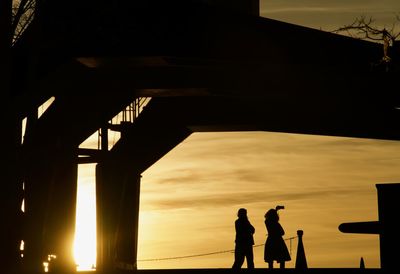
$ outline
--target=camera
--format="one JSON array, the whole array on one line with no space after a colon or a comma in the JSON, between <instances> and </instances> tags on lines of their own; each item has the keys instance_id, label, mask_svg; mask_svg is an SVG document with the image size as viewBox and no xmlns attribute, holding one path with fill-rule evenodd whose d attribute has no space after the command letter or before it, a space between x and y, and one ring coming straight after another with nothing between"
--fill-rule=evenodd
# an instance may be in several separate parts
<instances>
[{"instance_id":1,"label":"camera","mask_svg":"<svg viewBox=\"0 0 400 274\"><path fill-rule=\"evenodd\" d=\"M282 209L286 208L282 205L277 205L276 208L277 211L281 209Z\"/></svg>"}]
</instances>

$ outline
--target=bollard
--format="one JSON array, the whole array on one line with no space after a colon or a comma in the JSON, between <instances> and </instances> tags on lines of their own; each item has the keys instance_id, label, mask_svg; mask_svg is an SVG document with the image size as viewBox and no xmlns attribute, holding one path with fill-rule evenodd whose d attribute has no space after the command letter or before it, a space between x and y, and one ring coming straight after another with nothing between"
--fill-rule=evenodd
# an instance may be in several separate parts
<instances>
[{"instance_id":1,"label":"bollard","mask_svg":"<svg viewBox=\"0 0 400 274\"><path fill-rule=\"evenodd\" d=\"M360 262L360 269L365 269L365 265L363 257L361 257Z\"/></svg>"},{"instance_id":2,"label":"bollard","mask_svg":"<svg viewBox=\"0 0 400 274\"><path fill-rule=\"evenodd\" d=\"M296 258L295 267L297 269L306 269L308 268L305 254L303 242L302 238L303 234L303 232L302 230L298 230L297 232L298 238L298 245Z\"/></svg>"}]
</instances>

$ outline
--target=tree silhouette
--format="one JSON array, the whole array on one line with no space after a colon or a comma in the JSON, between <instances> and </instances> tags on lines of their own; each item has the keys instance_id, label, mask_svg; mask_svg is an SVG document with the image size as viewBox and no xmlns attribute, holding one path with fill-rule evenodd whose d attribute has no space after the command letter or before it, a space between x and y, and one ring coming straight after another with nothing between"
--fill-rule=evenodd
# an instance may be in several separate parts
<instances>
[{"instance_id":1,"label":"tree silhouette","mask_svg":"<svg viewBox=\"0 0 400 274\"><path fill-rule=\"evenodd\" d=\"M392 57L390 57L390 49L394 47L398 38L400 37L400 30L397 30L397 26L396 24L400 22L400 16L396 15L395 20L390 29L385 28L387 27L379 28L374 26L375 20L371 17L367 19L364 15L360 17L355 19L352 24L344 26L333 31L335 33L345 33L351 37L361 39L382 43L383 47L383 56L381 60L380 59L380 64L387 64L391 62Z\"/></svg>"}]
</instances>

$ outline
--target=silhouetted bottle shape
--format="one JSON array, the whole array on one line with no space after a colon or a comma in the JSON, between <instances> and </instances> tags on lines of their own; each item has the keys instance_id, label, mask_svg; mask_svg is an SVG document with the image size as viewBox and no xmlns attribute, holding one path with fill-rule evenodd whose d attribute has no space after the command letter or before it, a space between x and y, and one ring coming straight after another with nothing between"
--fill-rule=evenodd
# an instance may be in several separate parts
<instances>
[{"instance_id":1,"label":"silhouetted bottle shape","mask_svg":"<svg viewBox=\"0 0 400 274\"><path fill-rule=\"evenodd\" d=\"M298 238L298 243L296 259L295 268L298 269L306 269L308 268L305 254L302 236L303 236L303 232L302 230L298 230L297 232Z\"/></svg>"},{"instance_id":2,"label":"silhouetted bottle shape","mask_svg":"<svg viewBox=\"0 0 400 274\"><path fill-rule=\"evenodd\" d=\"M363 257L361 257L360 262L360 269L365 269L365 265Z\"/></svg>"}]
</instances>

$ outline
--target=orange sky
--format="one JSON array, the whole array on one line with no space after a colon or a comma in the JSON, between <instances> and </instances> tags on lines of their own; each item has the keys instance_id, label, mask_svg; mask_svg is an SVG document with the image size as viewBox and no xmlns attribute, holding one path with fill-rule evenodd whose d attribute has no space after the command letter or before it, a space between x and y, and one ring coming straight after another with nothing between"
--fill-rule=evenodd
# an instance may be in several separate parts
<instances>
[{"instance_id":1,"label":"orange sky","mask_svg":"<svg viewBox=\"0 0 400 274\"><path fill-rule=\"evenodd\" d=\"M396 20L396 15L400 14L400 1L396 0L382 0L378 1L372 0L337 0L333 1L319 0L260 0L260 4L261 16L310 27L327 31L331 31L340 27L351 24L355 18L359 18L364 15L367 18L372 17L375 21L374 26L383 27L391 29L393 24Z\"/></svg>"},{"instance_id":2,"label":"orange sky","mask_svg":"<svg viewBox=\"0 0 400 274\"><path fill-rule=\"evenodd\" d=\"M261 132L244 132L240 133L208 133L194 134L145 172L142 179L141 212L139 236L139 259L160 258L197 254L234 249L234 223L238 207L248 208L249 219L256 228L255 240L257 245L264 243L266 234L263 215L268 209L282 203L286 207L281 213L281 223L286 231L286 237L296 236L297 229L304 229L304 243L309 267L359 267L360 257L364 257L367 267L379 267L378 235L366 235L344 234L338 231L338 225L343 222L377 220L377 204L376 183L400 182L400 142L345 138L314 136ZM139 262L139 268L221 268L232 267L233 253L187 259L151 262ZM254 249L256 267L264 267L262 246ZM287 266L294 267L297 241L293 241L292 260Z\"/></svg>"}]
</instances>

